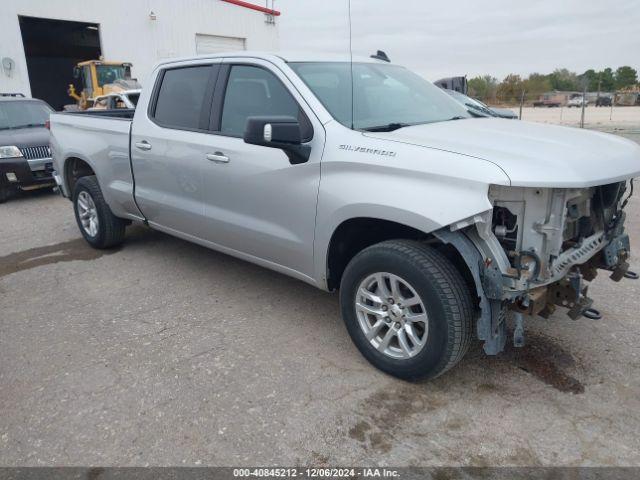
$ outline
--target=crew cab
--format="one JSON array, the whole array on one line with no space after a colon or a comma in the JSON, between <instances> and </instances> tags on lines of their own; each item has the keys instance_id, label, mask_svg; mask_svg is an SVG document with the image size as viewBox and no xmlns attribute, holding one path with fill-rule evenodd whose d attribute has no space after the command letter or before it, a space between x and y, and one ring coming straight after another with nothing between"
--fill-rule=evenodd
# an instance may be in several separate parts
<instances>
[{"instance_id":1,"label":"crew cab","mask_svg":"<svg viewBox=\"0 0 640 480\"><path fill-rule=\"evenodd\" d=\"M52 176L53 167L49 144L49 132L46 128L46 123L53 109L46 103L41 100L28 98L18 94L4 95L0 94L0 203L5 201L17 190L32 190L42 188L50 188L56 185Z\"/></svg>"},{"instance_id":2,"label":"crew cab","mask_svg":"<svg viewBox=\"0 0 640 480\"><path fill-rule=\"evenodd\" d=\"M596 314L587 295L587 284L603 269L616 281L628 276L629 238L624 230L624 208L632 191L632 179L640 173L640 146L623 138L584 130L496 118L477 118L444 91L403 67L371 58L277 55L242 52L165 61L155 66L135 109L52 114L51 129L56 181L64 195L71 199L81 234L92 247L109 248L124 242L126 226L133 221L286 274L324 290L339 291L342 317L356 346L374 366L403 379L432 378L450 369L462 358L474 336L483 342L486 354L497 354L505 347L507 317L513 317L515 346L524 345L524 323L539 315L548 316L560 305L573 318Z\"/></svg>"}]
</instances>

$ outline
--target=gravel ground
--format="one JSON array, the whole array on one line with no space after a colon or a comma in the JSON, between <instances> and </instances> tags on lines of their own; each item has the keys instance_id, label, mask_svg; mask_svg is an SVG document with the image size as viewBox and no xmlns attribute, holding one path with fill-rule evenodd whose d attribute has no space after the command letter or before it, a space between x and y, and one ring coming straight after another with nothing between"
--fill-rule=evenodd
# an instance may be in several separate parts
<instances>
[{"instance_id":1,"label":"gravel ground","mask_svg":"<svg viewBox=\"0 0 640 480\"><path fill-rule=\"evenodd\" d=\"M485 357L478 344L449 374L429 383L409 384L389 377L371 368L353 346L339 317L337 297L270 271L139 226L129 227L126 245L110 253L91 250L80 237L69 202L45 191L21 196L0 207L0 389L0 465L366 465L640 465L640 325L640 283L626 280L616 285L602 274L589 290L605 319L572 321L562 313L529 322L526 348L508 350L498 357ZM640 245L640 197L629 204L628 221L633 244ZM640 270L638 260L632 259L633 269Z\"/></svg>"}]
</instances>

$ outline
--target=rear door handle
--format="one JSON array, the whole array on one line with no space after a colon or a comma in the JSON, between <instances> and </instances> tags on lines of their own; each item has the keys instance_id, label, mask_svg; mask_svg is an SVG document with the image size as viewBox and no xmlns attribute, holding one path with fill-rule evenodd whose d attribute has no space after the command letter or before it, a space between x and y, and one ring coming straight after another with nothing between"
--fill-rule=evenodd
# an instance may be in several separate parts
<instances>
[{"instance_id":1,"label":"rear door handle","mask_svg":"<svg viewBox=\"0 0 640 480\"><path fill-rule=\"evenodd\" d=\"M211 161L213 161L219 163L227 163L230 161L229 157L225 156L222 152L217 152L213 154L206 154L206 158Z\"/></svg>"},{"instance_id":2,"label":"rear door handle","mask_svg":"<svg viewBox=\"0 0 640 480\"><path fill-rule=\"evenodd\" d=\"M150 144L146 141L142 141L140 142L135 143L135 145L138 149L147 151L152 149L152 145Z\"/></svg>"}]
</instances>

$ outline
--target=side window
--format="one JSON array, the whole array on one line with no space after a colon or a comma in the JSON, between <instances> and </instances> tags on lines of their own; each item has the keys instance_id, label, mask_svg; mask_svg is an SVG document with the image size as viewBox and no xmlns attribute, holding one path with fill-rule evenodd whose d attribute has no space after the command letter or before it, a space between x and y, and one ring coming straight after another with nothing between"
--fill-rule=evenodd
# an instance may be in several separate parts
<instances>
[{"instance_id":1,"label":"side window","mask_svg":"<svg viewBox=\"0 0 640 480\"><path fill-rule=\"evenodd\" d=\"M105 109L109 108L108 104L108 100L107 96L102 98L98 98L94 103L94 108L99 109Z\"/></svg>"},{"instance_id":2,"label":"side window","mask_svg":"<svg viewBox=\"0 0 640 480\"><path fill-rule=\"evenodd\" d=\"M83 72L82 76L83 80L84 88L88 90L92 90L91 75L90 67L88 66L84 66L83 68Z\"/></svg>"},{"instance_id":3,"label":"side window","mask_svg":"<svg viewBox=\"0 0 640 480\"><path fill-rule=\"evenodd\" d=\"M222 112L220 131L225 134L236 136L243 136L248 116L290 116L299 119L303 128L303 136L308 141L312 135L311 124L299 107L296 101L278 78L267 70L257 67L241 65L236 65L231 67L227 83Z\"/></svg>"},{"instance_id":4,"label":"side window","mask_svg":"<svg viewBox=\"0 0 640 480\"><path fill-rule=\"evenodd\" d=\"M157 96L153 118L159 124L170 127L189 129L199 129L201 116L204 108L208 112L210 107L205 100L212 66L187 67L165 70Z\"/></svg>"}]
</instances>

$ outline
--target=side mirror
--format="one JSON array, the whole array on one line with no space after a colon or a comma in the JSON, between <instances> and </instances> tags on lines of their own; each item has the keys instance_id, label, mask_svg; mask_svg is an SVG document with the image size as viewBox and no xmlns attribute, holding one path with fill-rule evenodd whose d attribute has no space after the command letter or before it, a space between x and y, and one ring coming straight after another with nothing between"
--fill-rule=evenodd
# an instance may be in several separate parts
<instances>
[{"instance_id":1,"label":"side mirror","mask_svg":"<svg viewBox=\"0 0 640 480\"><path fill-rule=\"evenodd\" d=\"M245 143L273 148L277 148L283 150L288 157L291 164L299 164L308 161L311 151L311 146L302 144L302 130L299 122L295 117L281 116L275 116L271 117L262 116L248 117L243 138Z\"/></svg>"},{"instance_id":2,"label":"side mirror","mask_svg":"<svg viewBox=\"0 0 640 480\"><path fill-rule=\"evenodd\" d=\"M73 70L73 77L74 79L78 79L80 76L80 69L78 67L74 67Z\"/></svg>"}]
</instances>

